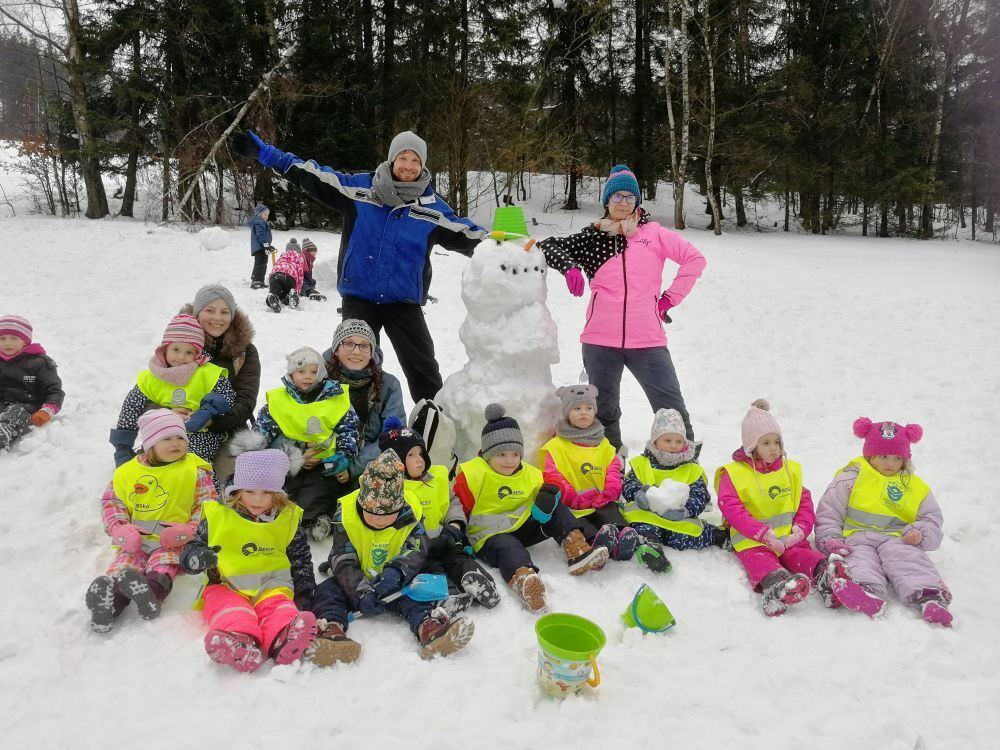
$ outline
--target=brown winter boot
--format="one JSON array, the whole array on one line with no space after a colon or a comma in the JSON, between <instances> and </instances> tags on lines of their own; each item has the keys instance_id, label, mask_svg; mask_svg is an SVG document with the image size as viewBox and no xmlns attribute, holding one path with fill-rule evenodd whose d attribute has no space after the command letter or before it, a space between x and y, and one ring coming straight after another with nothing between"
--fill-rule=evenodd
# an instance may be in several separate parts
<instances>
[{"instance_id":1,"label":"brown winter boot","mask_svg":"<svg viewBox=\"0 0 1000 750\"><path fill-rule=\"evenodd\" d=\"M319 628L316 638L305 652L304 659L322 667L330 666L336 663L350 663L355 661L359 658L361 650L361 644L349 638L342 626L335 622L328 622L324 620L317 620Z\"/></svg>"},{"instance_id":2,"label":"brown winter boot","mask_svg":"<svg viewBox=\"0 0 1000 750\"><path fill-rule=\"evenodd\" d=\"M580 575L590 570L598 570L604 567L609 557L608 550L604 547L593 548L587 542L582 532L578 529L574 529L564 538L561 544L565 554L571 575Z\"/></svg>"},{"instance_id":3,"label":"brown winter boot","mask_svg":"<svg viewBox=\"0 0 1000 750\"><path fill-rule=\"evenodd\" d=\"M514 574L508 582L512 589L517 593L525 607L532 612L539 613L544 611L547 607L545 586L540 576L531 568L525 566L517 569Z\"/></svg>"},{"instance_id":4,"label":"brown winter boot","mask_svg":"<svg viewBox=\"0 0 1000 750\"><path fill-rule=\"evenodd\" d=\"M463 617L453 620L449 620L446 615L440 613L429 617L420 624L418 631L418 638L421 644L420 655L422 659L430 659L437 655L445 656L461 649L468 644L474 634L474 624L469 618Z\"/></svg>"}]
</instances>

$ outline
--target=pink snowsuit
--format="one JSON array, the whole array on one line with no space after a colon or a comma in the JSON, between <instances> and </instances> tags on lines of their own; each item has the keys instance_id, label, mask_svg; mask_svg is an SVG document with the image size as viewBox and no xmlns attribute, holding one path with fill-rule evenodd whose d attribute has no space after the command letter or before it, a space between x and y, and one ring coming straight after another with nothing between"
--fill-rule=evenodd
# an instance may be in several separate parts
<instances>
[{"instance_id":1,"label":"pink snowsuit","mask_svg":"<svg viewBox=\"0 0 1000 750\"><path fill-rule=\"evenodd\" d=\"M291 249L286 249L278 259L273 268L271 273L282 273L287 275L293 280L296 292L301 292L304 275L307 270L307 262L304 257L304 253Z\"/></svg>"},{"instance_id":2,"label":"pink snowsuit","mask_svg":"<svg viewBox=\"0 0 1000 750\"><path fill-rule=\"evenodd\" d=\"M780 557L767 546L754 547L734 553L746 569L752 588L759 590L762 579L772 572L785 568L795 573L803 573L813 581L818 564L826 560L825 556L811 547L807 539L813 529L815 517L810 491L803 485L799 506L792 523L801 529L805 538L801 542L786 548ZM727 472L723 469L718 490L718 502L721 513L729 526L749 538L760 542L770 529L768 525L754 518L740 498ZM781 457L769 465L750 457L740 448L732 454L732 460L748 464L761 474L784 471Z\"/></svg>"},{"instance_id":3,"label":"pink snowsuit","mask_svg":"<svg viewBox=\"0 0 1000 750\"><path fill-rule=\"evenodd\" d=\"M816 542L821 546L828 538L843 543L853 551L847 559L854 580L876 596L886 599L890 583L902 602L916 607L923 598L939 594L950 604L952 596L926 552L939 548L941 543L943 518L940 506L930 491L921 504L916 520L904 530L917 529L922 533L922 541L915 545L906 544L900 537L874 531L858 531L844 538L843 533L848 501L858 476L858 466L848 466L835 477L822 496L817 509Z\"/></svg>"}]
</instances>

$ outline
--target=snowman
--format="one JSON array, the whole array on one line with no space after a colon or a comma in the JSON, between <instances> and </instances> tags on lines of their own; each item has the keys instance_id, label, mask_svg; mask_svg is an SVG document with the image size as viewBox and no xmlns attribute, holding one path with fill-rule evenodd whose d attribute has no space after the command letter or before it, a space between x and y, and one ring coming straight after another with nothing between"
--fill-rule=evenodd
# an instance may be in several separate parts
<instances>
[{"instance_id":1,"label":"snowman","mask_svg":"<svg viewBox=\"0 0 1000 750\"><path fill-rule=\"evenodd\" d=\"M545 304L547 267L543 254L529 237L520 207L498 207L490 237L479 244L462 276L462 297L468 312L459 332L469 360L462 369L448 377L435 400L455 422L457 431L455 452L461 462L477 456L485 423L484 407L496 401L504 406L507 414L519 422L525 442L524 461L535 464L540 446L553 435L559 415L559 405L551 375L551 365L559 361L557 328Z\"/></svg>"}]
</instances>

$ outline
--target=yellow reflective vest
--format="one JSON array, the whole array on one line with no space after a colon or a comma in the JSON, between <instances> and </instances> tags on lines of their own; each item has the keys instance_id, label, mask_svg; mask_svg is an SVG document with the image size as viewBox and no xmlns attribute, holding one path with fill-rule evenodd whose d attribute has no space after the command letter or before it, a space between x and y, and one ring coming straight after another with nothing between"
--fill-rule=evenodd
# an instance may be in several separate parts
<instances>
[{"instance_id":1,"label":"yellow reflective vest","mask_svg":"<svg viewBox=\"0 0 1000 750\"><path fill-rule=\"evenodd\" d=\"M140 372L137 378L137 386L148 400L164 408L175 408L184 407L193 411L199 409L202 398L212 391L220 378L225 376L226 370L210 363L205 363L197 368L188 383L182 386L169 383L157 377L148 369Z\"/></svg>"},{"instance_id":2,"label":"yellow reflective vest","mask_svg":"<svg viewBox=\"0 0 1000 750\"><path fill-rule=\"evenodd\" d=\"M541 447L539 455L539 467L544 468L547 455L551 455L556 467L578 493L591 489L604 490L606 473L617 452L606 438L596 446L582 446L557 435Z\"/></svg>"},{"instance_id":3,"label":"yellow reflective vest","mask_svg":"<svg viewBox=\"0 0 1000 750\"><path fill-rule=\"evenodd\" d=\"M167 526L186 523L191 519L199 468L212 472L212 466L194 454L187 453L184 457L166 465L154 466L146 465L135 458L116 469L113 479L114 494L124 503L131 518L131 523L143 531L142 550L148 553L159 547L159 535Z\"/></svg>"},{"instance_id":4,"label":"yellow reflective vest","mask_svg":"<svg viewBox=\"0 0 1000 750\"><path fill-rule=\"evenodd\" d=\"M723 470L727 472L743 504L755 519L770 526L776 536L781 537L790 533L792 524L800 503L802 490L802 476L800 463L784 458L782 470L761 474L745 462L733 462L717 469L714 483L717 494ZM742 535L731 527L730 535L734 550L739 551L765 545Z\"/></svg>"},{"instance_id":5,"label":"yellow reflective vest","mask_svg":"<svg viewBox=\"0 0 1000 750\"><path fill-rule=\"evenodd\" d=\"M290 503L271 522L257 522L243 517L233 508L218 502L210 501L203 505L202 514L207 523L208 533L207 545L219 547L217 569L223 584L246 597L254 604L276 595L294 596L294 587L287 550L300 524L303 512L299 506ZM195 607L201 609L202 597L200 592Z\"/></svg>"},{"instance_id":6,"label":"yellow reflective vest","mask_svg":"<svg viewBox=\"0 0 1000 750\"><path fill-rule=\"evenodd\" d=\"M465 474L468 486L475 500L468 522L467 533L474 550L478 551L488 538L497 534L511 532L522 526L530 516L532 504L543 481L542 472L536 467L522 463L520 470L510 476L499 474L481 456L460 465L459 472Z\"/></svg>"},{"instance_id":7,"label":"yellow reflective vest","mask_svg":"<svg viewBox=\"0 0 1000 750\"><path fill-rule=\"evenodd\" d=\"M637 479L644 485L658 486L665 478L691 485L701 479L707 480L704 469L696 463L687 463L671 469L657 469L652 466L647 456L641 455L630 460L630 465ZM699 537L704 531L703 521L696 518L688 518L677 521L665 519L653 512L639 508L634 501L625 504L622 513L623 517L631 523L646 523L670 531L690 536Z\"/></svg>"},{"instance_id":8,"label":"yellow reflective vest","mask_svg":"<svg viewBox=\"0 0 1000 750\"><path fill-rule=\"evenodd\" d=\"M408 478L404 481L404 494L411 505L419 505L422 511L423 521L428 532L435 531L441 527L450 505L450 491L447 468L440 465L432 465L427 473L431 476L429 480L412 480Z\"/></svg>"},{"instance_id":9,"label":"yellow reflective vest","mask_svg":"<svg viewBox=\"0 0 1000 750\"><path fill-rule=\"evenodd\" d=\"M329 457L336 452L336 427L351 407L347 386L342 385L343 394L309 403L301 403L295 400L284 387L273 389L266 392L267 405L271 416L279 426L283 435L295 441L311 444L329 441L327 447L315 456L321 459Z\"/></svg>"},{"instance_id":10,"label":"yellow reflective vest","mask_svg":"<svg viewBox=\"0 0 1000 750\"><path fill-rule=\"evenodd\" d=\"M929 493L929 485L913 474L904 481L901 475L886 477L873 468L863 457L857 457L839 470L838 474L849 466L858 466L858 475L849 497L843 532L844 538L858 531L874 531L900 537L908 525L912 524L919 514L920 506Z\"/></svg>"},{"instance_id":11,"label":"yellow reflective vest","mask_svg":"<svg viewBox=\"0 0 1000 750\"><path fill-rule=\"evenodd\" d=\"M378 576L388 562L398 556L413 529L422 518L422 512L420 504L413 501L404 494L404 498L414 514L414 521L400 528L392 526L379 530L373 529L364 523L357 504L358 490L340 499L342 522L346 533L357 554L362 572L370 580Z\"/></svg>"}]
</instances>

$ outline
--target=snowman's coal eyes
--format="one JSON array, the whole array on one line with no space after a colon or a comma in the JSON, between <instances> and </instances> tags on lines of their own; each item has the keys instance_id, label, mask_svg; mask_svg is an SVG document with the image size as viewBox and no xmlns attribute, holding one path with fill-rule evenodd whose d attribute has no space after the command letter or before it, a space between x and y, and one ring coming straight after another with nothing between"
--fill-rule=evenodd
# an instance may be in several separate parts
<instances>
[{"instance_id":1,"label":"snowman's coal eyes","mask_svg":"<svg viewBox=\"0 0 1000 750\"><path fill-rule=\"evenodd\" d=\"M505 271L507 270L507 266L505 264L501 264L501 270Z\"/></svg>"}]
</instances>

